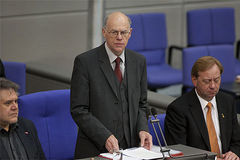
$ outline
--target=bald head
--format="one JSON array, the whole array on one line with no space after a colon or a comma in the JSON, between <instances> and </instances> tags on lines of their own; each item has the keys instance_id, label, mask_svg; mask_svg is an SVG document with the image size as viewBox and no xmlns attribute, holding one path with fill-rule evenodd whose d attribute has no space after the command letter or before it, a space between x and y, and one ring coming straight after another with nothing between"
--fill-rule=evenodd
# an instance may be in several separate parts
<instances>
[{"instance_id":1,"label":"bald head","mask_svg":"<svg viewBox=\"0 0 240 160\"><path fill-rule=\"evenodd\" d=\"M130 25L130 19L124 14L120 12L114 12L110 14L105 18L105 23L103 28L102 31L104 37L106 41L107 46L115 55L120 56L123 52L126 46L131 35L132 28L131 30Z\"/></svg>"},{"instance_id":2,"label":"bald head","mask_svg":"<svg viewBox=\"0 0 240 160\"><path fill-rule=\"evenodd\" d=\"M131 25L131 21L130 18L123 13L121 12L114 12L109 14L105 17L104 22L104 26L102 27L106 28L107 27L109 23L120 21L128 24L129 29Z\"/></svg>"}]
</instances>

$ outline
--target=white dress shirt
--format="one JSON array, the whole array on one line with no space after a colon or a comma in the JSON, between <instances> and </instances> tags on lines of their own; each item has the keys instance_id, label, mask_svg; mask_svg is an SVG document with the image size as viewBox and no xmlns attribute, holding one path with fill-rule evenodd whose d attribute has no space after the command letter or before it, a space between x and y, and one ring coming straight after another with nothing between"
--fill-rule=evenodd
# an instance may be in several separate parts
<instances>
[{"instance_id":1,"label":"white dress shirt","mask_svg":"<svg viewBox=\"0 0 240 160\"><path fill-rule=\"evenodd\" d=\"M115 69L115 64L116 66L115 59L119 56L117 56L111 51L107 45L107 43L105 43L105 48L109 58L110 62L111 65L113 70ZM121 58L120 67L120 69L122 73L122 77L124 77L125 63L125 50L123 50L123 51L119 57Z\"/></svg>"},{"instance_id":2,"label":"white dress shirt","mask_svg":"<svg viewBox=\"0 0 240 160\"><path fill-rule=\"evenodd\" d=\"M212 103L212 113L211 111L212 118L215 128L216 133L217 135L218 143L220 151L221 154L222 152L222 145L220 137L221 137L220 132L220 128L218 115L218 111L216 101L215 95L211 101L208 101ZM205 100L199 96L195 88L195 91L197 95L201 105L204 116L205 122L206 124L206 117L208 109L208 107L206 107L208 103L209 102Z\"/></svg>"}]
</instances>

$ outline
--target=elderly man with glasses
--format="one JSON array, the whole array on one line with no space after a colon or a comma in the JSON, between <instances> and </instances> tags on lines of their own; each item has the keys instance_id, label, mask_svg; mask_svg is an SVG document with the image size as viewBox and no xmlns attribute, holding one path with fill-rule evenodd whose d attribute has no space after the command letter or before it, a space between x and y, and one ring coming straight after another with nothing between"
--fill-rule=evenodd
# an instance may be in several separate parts
<instances>
[{"instance_id":1,"label":"elderly man with glasses","mask_svg":"<svg viewBox=\"0 0 240 160\"><path fill-rule=\"evenodd\" d=\"M75 158L83 158L95 156L102 152L117 152L120 148L125 149L131 147L142 146L150 150L152 143L152 138L148 131L147 120L145 112L147 103L147 87L146 64L145 58L141 55L125 48L131 35L132 30L130 26L131 22L129 18L124 14L120 12L115 12L108 15L105 19L105 23L102 30L103 35L106 41L100 46L77 56L75 59L71 83L71 114L76 123L79 127L79 131L75 151Z\"/></svg>"}]
</instances>

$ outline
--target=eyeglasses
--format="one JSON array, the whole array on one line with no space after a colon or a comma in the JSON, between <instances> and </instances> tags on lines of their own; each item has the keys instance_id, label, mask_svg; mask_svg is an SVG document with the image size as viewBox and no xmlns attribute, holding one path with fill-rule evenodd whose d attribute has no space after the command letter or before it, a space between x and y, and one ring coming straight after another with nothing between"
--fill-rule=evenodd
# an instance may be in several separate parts
<instances>
[{"instance_id":1,"label":"eyeglasses","mask_svg":"<svg viewBox=\"0 0 240 160\"><path fill-rule=\"evenodd\" d=\"M130 31L124 30L126 31L119 31L113 30L111 31L107 31L110 35L112 37L117 37L120 33L121 36L125 38L129 35Z\"/></svg>"}]
</instances>

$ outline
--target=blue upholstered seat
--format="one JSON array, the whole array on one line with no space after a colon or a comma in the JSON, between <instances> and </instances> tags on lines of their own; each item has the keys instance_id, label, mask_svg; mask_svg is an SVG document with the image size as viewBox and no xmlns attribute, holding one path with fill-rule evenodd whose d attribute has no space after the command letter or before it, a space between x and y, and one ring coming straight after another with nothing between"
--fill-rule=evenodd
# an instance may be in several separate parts
<instances>
[{"instance_id":1,"label":"blue upholstered seat","mask_svg":"<svg viewBox=\"0 0 240 160\"><path fill-rule=\"evenodd\" d=\"M221 82L224 83L233 82L235 78L235 72L234 70L235 66L234 59L235 61L234 54L234 49L232 45L212 45L210 46L201 46L185 48L183 51L183 86L186 87L185 89L193 86L191 79L191 70L193 65L197 59L203 56L212 56L219 60L222 64L224 68L224 73L223 71Z\"/></svg>"},{"instance_id":2,"label":"blue upholstered seat","mask_svg":"<svg viewBox=\"0 0 240 160\"><path fill-rule=\"evenodd\" d=\"M165 58L167 45L167 38L166 19L165 14L161 13L143 13L141 14L135 14L127 15L131 18L132 23L131 27L133 28L131 37L128 42L127 48L135 51L140 53L146 57L147 65L147 69L148 87L151 89L155 89L175 84L182 84L182 74L181 70L173 68L166 63Z\"/></svg>"},{"instance_id":3,"label":"blue upholstered seat","mask_svg":"<svg viewBox=\"0 0 240 160\"><path fill-rule=\"evenodd\" d=\"M212 8L202 9L192 10L187 12L187 38L188 46L196 46L217 45L230 45L234 46L235 40L235 25L234 12L234 8L229 8L225 7L227 8ZM234 59L235 67L235 75L240 75L240 60L238 59Z\"/></svg>"},{"instance_id":4,"label":"blue upholstered seat","mask_svg":"<svg viewBox=\"0 0 240 160\"><path fill-rule=\"evenodd\" d=\"M34 93L22 96L19 97L20 116L24 117L33 121L36 126L38 133L39 138L46 157L48 159L74 159L74 154L75 146L77 135L77 127L70 114L70 90L55 90L51 91L47 91Z\"/></svg>"},{"instance_id":5,"label":"blue upholstered seat","mask_svg":"<svg viewBox=\"0 0 240 160\"><path fill-rule=\"evenodd\" d=\"M9 62L3 61L3 63L5 71L6 78L16 83L20 86L19 93L20 95L24 95L25 94L26 86L26 65L24 63L18 62Z\"/></svg>"},{"instance_id":6,"label":"blue upholstered seat","mask_svg":"<svg viewBox=\"0 0 240 160\"><path fill-rule=\"evenodd\" d=\"M155 145L159 145L155 134L151 123L150 124L150 120L149 118L148 123L149 131L152 136L153 144ZM157 115L157 119L161 120L159 121L161 122L159 122L164 135L165 135L164 127L164 123L166 114L165 113L163 114L159 114ZM154 124L154 125L156 129L156 131L162 146L166 146L165 145L163 138L161 134L157 123ZM155 119L152 115L151 118L152 119L154 120Z\"/></svg>"}]
</instances>

